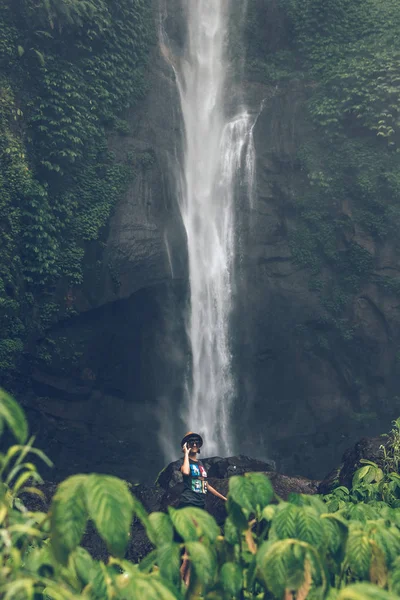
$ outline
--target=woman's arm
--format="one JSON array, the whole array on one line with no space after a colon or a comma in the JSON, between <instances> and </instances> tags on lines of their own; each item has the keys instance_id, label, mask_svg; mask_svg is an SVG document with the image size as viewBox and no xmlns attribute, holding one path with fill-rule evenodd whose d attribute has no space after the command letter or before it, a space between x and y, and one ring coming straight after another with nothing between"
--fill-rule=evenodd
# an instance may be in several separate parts
<instances>
[{"instance_id":1,"label":"woman's arm","mask_svg":"<svg viewBox=\"0 0 400 600\"><path fill-rule=\"evenodd\" d=\"M221 494L214 488L209 484L207 484L207 488L209 492L210 492L217 497L225 501L227 501L227 498Z\"/></svg>"},{"instance_id":2,"label":"woman's arm","mask_svg":"<svg viewBox=\"0 0 400 600\"><path fill-rule=\"evenodd\" d=\"M183 447L184 453L184 460L182 465L180 469L183 474L186 475L190 475L190 471L189 454L189 447L188 449L186 442Z\"/></svg>"}]
</instances>

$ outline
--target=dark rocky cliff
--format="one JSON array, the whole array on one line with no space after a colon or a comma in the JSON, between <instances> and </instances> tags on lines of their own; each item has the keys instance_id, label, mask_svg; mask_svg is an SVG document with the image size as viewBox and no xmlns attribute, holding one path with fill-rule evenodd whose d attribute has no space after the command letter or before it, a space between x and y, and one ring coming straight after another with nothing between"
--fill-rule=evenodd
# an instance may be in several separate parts
<instances>
[{"instance_id":1,"label":"dark rocky cliff","mask_svg":"<svg viewBox=\"0 0 400 600\"><path fill-rule=\"evenodd\" d=\"M163 465L163 457L157 442L161 416L157 417L163 399L174 399L176 407L181 398L187 361L187 351L184 331L187 279L185 238L174 191L174 171L181 136L177 92L172 72L156 46L150 62L148 95L135 110L125 116L129 124L129 132L110 137L110 146L118 158L133 155L137 174L126 195L116 207L101 241L87 247L83 285L65 290L66 301L75 315L53 325L42 340L37 340L35 367L28 374L31 385L25 388L20 398L27 411L33 430L38 433L38 441L55 460L58 478L78 471L99 470L142 482L152 478ZM54 342L50 360L41 360L41 347L47 349L49 336Z\"/></svg>"},{"instance_id":2,"label":"dark rocky cliff","mask_svg":"<svg viewBox=\"0 0 400 600\"><path fill-rule=\"evenodd\" d=\"M240 445L236 450L251 455L276 459L280 471L318 478L336 464L342 452L360 436L386 430L400 408L398 392L399 301L397 295L366 277L333 319L326 301L321 301L320 285L328 286L334 299L339 276L336 267L322 259L316 284L315 270L299 258L299 248L293 241L300 225L297 199L311 194L313 182L298 155L305 145L321 143L320 134L310 120L308 102L315 82L295 74L279 82L250 70L246 74L247 102L256 115L261 108L254 130L257 159L257 192L253 211L244 200L238 208L240 230L236 307L232 326L239 394L236 413ZM163 461L158 439L160 426L166 427L163 405L179 431L178 407L182 397L188 354L185 338L184 315L187 299L186 239L175 198L173 172L181 146L181 121L173 73L156 46L150 65L148 96L129 118L130 133L109 139L115 154L140 151L139 175L117 207L102 240L87 249L84 286L68 290L66 298L77 315L55 325L51 332L60 354L48 365L39 361L30 376L33 390L22 397L41 444L55 461L58 476L77 471L98 470L141 481L153 478ZM335 252L345 254L356 247L366 250L372 261L372 273L398 275L398 252L392 239L379 240L353 220L355 208L351 192L330 206L329 219L342 221L343 226L337 230ZM263 16L267 53L290 50L287 15L272 0L255 3ZM170 2L167 28L179 53L180 40L179 15Z\"/></svg>"}]
</instances>

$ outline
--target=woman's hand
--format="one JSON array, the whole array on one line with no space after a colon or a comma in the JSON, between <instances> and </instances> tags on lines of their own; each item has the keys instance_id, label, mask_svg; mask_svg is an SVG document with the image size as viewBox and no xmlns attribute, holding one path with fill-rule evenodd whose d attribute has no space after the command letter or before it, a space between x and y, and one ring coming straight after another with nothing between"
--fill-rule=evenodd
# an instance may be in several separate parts
<instances>
[{"instance_id":1,"label":"woman's hand","mask_svg":"<svg viewBox=\"0 0 400 600\"><path fill-rule=\"evenodd\" d=\"M189 455L190 449L188 448L186 442L182 447L182 449L184 453L184 458L183 463L180 469L183 475L190 475L190 459Z\"/></svg>"}]
</instances>

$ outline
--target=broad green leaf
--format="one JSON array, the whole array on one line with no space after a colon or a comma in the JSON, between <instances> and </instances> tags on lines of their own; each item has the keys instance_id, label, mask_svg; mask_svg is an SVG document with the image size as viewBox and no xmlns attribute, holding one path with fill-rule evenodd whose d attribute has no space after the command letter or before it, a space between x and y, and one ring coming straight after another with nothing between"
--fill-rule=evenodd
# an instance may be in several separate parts
<instances>
[{"instance_id":1,"label":"broad green leaf","mask_svg":"<svg viewBox=\"0 0 400 600\"><path fill-rule=\"evenodd\" d=\"M165 544L157 549L157 562L160 572L161 577L175 586L179 587L180 581L181 551L180 545L171 543L172 544Z\"/></svg>"},{"instance_id":2,"label":"broad green leaf","mask_svg":"<svg viewBox=\"0 0 400 600\"><path fill-rule=\"evenodd\" d=\"M123 588L124 591L120 597L125 599L140 600L176 600L181 597L178 591L175 592L170 589L167 583L162 581L157 577L150 575L144 575L139 573L133 576L130 576Z\"/></svg>"},{"instance_id":3,"label":"broad green leaf","mask_svg":"<svg viewBox=\"0 0 400 600\"><path fill-rule=\"evenodd\" d=\"M28 571L33 574L34 572L40 576L52 576L54 569L54 564L53 566L54 559L49 549L50 548L46 546L42 548L33 548L24 558L25 566Z\"/></svg>"},{"instance_id":4,"label":"broad green leaf","mask_svg":"<svg viewBox=\"0 0 400 600\"><path fill-rule=\"evenodd\" d=\"M171 544L173 540L173 526L171 520L167 514L160 512L154 512L149 515L149 521L151 525L150 531L147 532L147 533L152 544L157 547L166 544Z\"/></svg>"},{"instance_id":5,"label":"broad green leaf","mask_svg":"<svg viewBox=\"0 0 400 600\"><path fill-rule=\"evenodd\" d=\"M397 527L387 527L385 523L373 523L368 528L370 540L373 540L382 551L385 557L385 561L388 566L391 566L392 562L400 555L400 533Z\"/></svg>"},{"instance_id":6,"label":"broad green leaf","mask_svg":"<svg viewBox=\"0 0 400 600\"><path fill-rule=\"evenodd\" d=\"M308 543L313 546L320 547L324 539L324 532L322 520L313 508L309 506L300 507L296 519L296 534L294 537Z\"/></svg>"},{"instance_id":7,"label":"broad green leaf","mask_svg":"<svg viewBox=\"0 0 400 600\"><path fill-rule=\"evenodd\" d=\"M347 519L354 521L356 520L364 523L368 520L373 520L379 518L379 512L374 507L364 503L360 502L356 504L351 504L345 509L344 513Z\"/></svg>"},{"instance_id":8,"label":"broad green leaf","mask_svg":"<svg viewBox=\"0 0 400 600\"><path fill-rule=\"evenodd\" d=\"M315 495L300 494L296 494L297 498L297 502L299 506L307 506L312 507L317 515L321 515L326 513L326 505L324 501L319 496Z\"/></svg>"},{"instance_id":9,"label":"broad green leaf","mask_svg":"<svg viewBox=\"0 0 400 600\"><path fill-rule=\"evenodd\" d=\"M74 593L60 586L60 584L56 582L52 582L47 580L46 582L46 586L43 591L43 600L80 600L81 598Z\"/></svg>"},{"instance_id":10,"label":"broad green leaf","mask_svg":"<svg viewBox=\"0 0 400 600\"><path fill-rule=\"evenodd\" d=\"M95 562L89 553L82 547L78 546L74 552L70 555L70 559L75 569L77 575L84 585L86 585L91 581L92 572L96 570Z\"/></svg>"},{"instance_id":11,"label":"broad green leaf","mask_svg":"<svg viewBox=\"0 0 400 600\"><path fill-rule=\"evenodd\" d=\"M229 495L227 503L227 510L229 517L231 523L240 531L245 531L248 527L248 520L241 507L238 503L234 501Z\"/></svg>"},{"instance_id":12,"label":"broad green leaf","mask_svg":"<svg viewBox=\"0 0 400 600\"><path fill-rule=\"evenodd\" d=\"M112 554L121 557L124 555L129 539L130 530L133 517L134 503L132 496L125 482L113 476L92 474L85 479L84 486L86 503L88 514L100 535L106 543L108 548Z\"/></svg>"},{"instance_id":13,"label":"broad green leaf","mask_svg":"<svg viewBox=\"0 0 400 600\"><path fill-rule=\"evenodd\" d=\"M220 529L217 524L214 518L208 513L204 510L194 507L181 508L179 512L185 516L185 518L190 518L194 524L196 528L198 538L202 538L205 537L211 541L215 541L215 540L220 533Z\"/></svg>"},{"instance_id":14,"label":"broad green leaf","mask_svg":"<svg viewBox=\"0 0 400 600\"><path fill-rule=\"evenodd\" d=\"M361 481L364 480L373 468L371 465L365 465L357 470L354 475L353 478L352 483L352 487L355 487L360 484Z\"/></svg>"},{"instance_id":15,"label":"broad green leaf","mask_svg":"<svg viewBox=\"0 0 400 600\"><path fill-rule=\"evenodd\" d=\"M152 581L152 585L157 595L154 600L180 600L182 597L177 590L169 586L167 582L159 580L159 579L153 576Z\"/></svg>"},{"instance_id":16,"label":"broad green leaf","mask_svg":"<svg viewBox=\"0 0 400 600\"><path fill-rule=\"evenodd\" d=\"M263 509L261 517L268 522L272 521L273 518L276 512L277 506L275 505L268 505Z\"/></svg>"},{"instance_id":17,"label":"broad green leaf","mask_svg":"<svg viewBox=\"0 0 400 600\"><path fill-rule=\"evenodd\" d=\"M255 510L254 502L253 497L254 492L252 484L248 477L241 476L234 476L229 479L229 491L228 498L231 499L249 514Z\"/></svg>"},{"instance_id":18,"label":"broad green leaf","mask_svg":"<svg viewBox=\"0 0 400 600\"><path fill-rule=\"evenodd\" d=\"M335 555L340 551L344 551L345 546L347 539L348 528L346 523L332 515L326 514L321 516L321 519L325 535L325 540L324 545L327 551L333 555Z\"/></svg>"},{"instance_id":19,"label":"broad green leaf","mask_svg":"<svg viewBox=\"0 0 400 600\"><path fill-rule=\"evenodd\" d=\"M254 472L256 473L246 473L245 476L250 482L253 490L251 500L252 505L254 509L260 512L270 503L274 496L274 490L270 481L268 477L262 473Z\"/></svg>"},{"instance_id":20,"label":"broad green leaf","mask_svg":"<svg viewBox=\"0 0 400 600\"><path fill-rule=\"evenodd\" d=\"M141 572L145 573L149 573L157 562L157 550L155 549L150 552L140 561L139 568Z\"/></svg>"},{"instance_id":21,"label":"broad green leaf","mask_svg":"<svg viewBox=\"0 0 400 600\"><path fill-rule=\"evenodd\" d=\"M15 437L21 444L25 443L28 437L28 425L23 411L17 402L0 387L0 421L4 421L11 430Z\"/></svg>"},{"instance_id":22,"label":"broad green leaf","mask_svg":"<svg viewBox=\"0 0 400 600\"><path fill-rule=\"evenodd\" d=\"M76 475L67 479L59 485L51 505L51 542L53 550L57 559L63 564L67 563L69 553L78 546L85 531L88 516L85 501L85 496L84 485L87 479L87 475Z\"/></svg>"},{"instance_id":23,"label":"broad green leaf","mask_svg":"<svg viewBox=\"0 0 400 600\"><path fill-rule=\"evenodd\" d=\"M111 585L111 579L107 572L106 566L102 563L98 562L94 562L91 570L90 587L90 598L94 600L113 600L114 596Z\"/></svg>"},{"instance_id":24,"label":"broad green leaf","mask_svg":"<svg viewBox=\"0 0 400 600\"><path fill-rule=\"evenodd\" d=\"M196 526L194 523L192 518L187 514L186 509L175 509L171 507L168 507L168 512L174 527L180 536L186 541L196 541L198 538L198 534Z\"/></svg>"},{"instance_id":25,"label":"broad green leaf","mask_svg":"<svg viewBox=\"0 0 400 600\"><path fill-rule=\"evenodd\" d=\"M296 540L290 539L285 539L273 543L267 542L261 546L257 554L257 563L259 571L266 584L268 589L278 598L282 598L287 587L294 589L299 589L303 583L304 579L304 574L306 553L305 544Z\"/></svg>"},{"instance_id":26,"label":"broad green leaf","mask_svg":"<svg viewBox=\"0 0 400 600\"><path fill-rule=\"evenodd\" d=\"M397 568L392 571L390 578L390 588L392 592L397 594L400 598L400 568L397 567Z\"/></svg>"},{"instance_id":27,"label":"broad green leaf","mask_svg":"<svg viewBox=\"0 0 400 600\"><path fill-rule=\"evenodd\" d=\"M217 565L216 564L216 556L214 551L204 543L196 542L188 542L185 546L190 558L191 564L199 583L200 583L206 588L213 583L215 578Z\"/></svg>"},{"instance_id":28,"label":"broad green leaf","mask_svg":"<svg viewBox=\"0 0 400 600\"><path fill-rule=\"evenodd\" d=\"M238 543L239 543L239 536L238 531L232 520L230 516L226 519L224 526L224 538L227 543L233 546ZM246 524L247 526L247 521Z\"/></svg>"},{"instance_id":29,"label":"broad green leaf","mask_svg":"<svg viewBox=\"0 0 400 600\"><path fill-rule=\"evenodd\" d=\"M242 589L243 581L243 577L242 572L239 566L236 563L228 562L222 566L220 574L220 580L223 588L227 595L235 598L239 597Z\"/></svg>"},{"instance_id":30,"label":"broad green leaf","mask_svg":"<svg viewBox=\"0 0 400 600\"><path fill-rule=\"evenodd\" d=\"M273 517L270 538L282 539L289 538L296 538L297 522L297 517L301 507L288 503L284 503L277 509Z\"/></svg>"},{"instance_id":31,"label":"broad green leaf","mask_svg":"<svg viewBox=\"0 0 400 600\"><path fill-rule=\"evenodd\" d=\"M362 530L350 530L346 546L346 563L350 568L354 576L361 578L368 577L369 570L371 565L372 553L371 544L368 535Z\"/></svg>"},{"instance_id":32,"label":"broad green leaf","mask_svg":"<svg viewBox=\"0 0 400 600\"><path fill-rule=\"evenodd\" d=\"M341 590L337 596L337 600L398 600L398 596L382 589L374 585L367 583L360 583L351 585Z\"/></svg>"},{"instance_id":33,"label":"broad green leaf","mask_svg":"<svg viewBox=\"0 0 400 600\"><path fill-rule=\"evenodd\" d=\"M2 595L3 600L33 600L34 596L34 578L20 578L8 584L3 588L4 595Z\"/></svg>"}]
</instances>

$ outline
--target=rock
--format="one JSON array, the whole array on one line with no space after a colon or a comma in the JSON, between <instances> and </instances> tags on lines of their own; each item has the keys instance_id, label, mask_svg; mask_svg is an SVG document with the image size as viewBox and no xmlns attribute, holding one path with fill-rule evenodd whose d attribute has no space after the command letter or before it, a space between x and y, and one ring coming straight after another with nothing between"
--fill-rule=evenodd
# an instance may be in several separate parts
<instances>
[{"instance_id":1,"label":"rock","mask_svg":"<svg viewBox=\"0 0 400 600\"><path fill-rule=\"evenodd\" d=\"M253 459L247 456L240 455L226 458L216 457L201 459L207 471L209 478L223 479L236 475L241 475L247 472L256 472L261 471L266 472L275 470L275 462L271 460L262 461L257 459ZM177 485L182 483L183 479L180 469L181 463L181 459L169 464L166 468L162 470L157 479L156 483L166 490L173 488Z\"/></svg>"},{"instance_id":2,"label":"rock","mask_svg":"<svg viewBox=\"0 0 400 600\"><path fill-rule=\"evenodd\" d=\"M318 489L318 493L325 494L329 493L333 488L339 485L351 488L354 473L362 466L361 459L365 459L375 463L382 468L384 455L382 450L382 446L386 447L391 441L391 437L387 435L382 435L374 438L363 438L352 448L346 450L342 458L342 464L337 468L330 472L320 483Z\"/></svg>"},{"instance_id":3,"label":"rock","mask_svg":"<svg viewBox=\"0 0 400 600\"><path fill-rule=\"evenodd\" d=\"M291 493L300 494L307 494L312 495L318 493L318 489L319 481L307 479L308 478L283 475L279 473L267 473L268 476L274 488L275 492L281 499L286 500Z\"/></svg>"},{"instance_id":4,"label":"rock","mask_svg":"<svg viewBox=\"0 0 400 600\"><path fill-rule=\"evenodd\" d=\"M276 467L275 461L271 460L266 460L264 461L255 459L242 455L215 460L208 470L208 476L211 478L224 479L236 475L241 475L247 472L268 472L275 471Z\"/></svg>"},{"instance_id":5,"label":"rock","mask_svg":"<svg viewBox=\"0 0 400 600\"><path fill-rule=\"evenodd\" d=\"M181 464L181 459L175 461L170 463L161 471L156 480L156 484L160 485L164 490L168 490L183 482L183 478L180 469Z\"/></svg>"}]
</instances>

